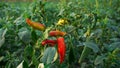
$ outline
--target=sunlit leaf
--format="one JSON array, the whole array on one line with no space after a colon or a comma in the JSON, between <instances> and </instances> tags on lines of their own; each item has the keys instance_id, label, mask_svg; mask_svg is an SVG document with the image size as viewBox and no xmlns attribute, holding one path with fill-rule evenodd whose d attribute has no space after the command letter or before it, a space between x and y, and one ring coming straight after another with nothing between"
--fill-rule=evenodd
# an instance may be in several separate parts
<instances>
[{"instance_id":1,"label":"sunlit leaf","mask_svg":"<svg viewBox=\"0 0 120 68\"><path fill-rule=\"evenodd\" d=\"M3 30L4 29L0 29L0 48L5 42L5 35L7 31L7 29Z\"/></svg>"},{"instance_id":2,"label":"sunlit leaf","mask_svg":"<svg viewBox=\"0 0 120 68\"><path fill-rule=\"evenodd\" d=\"M25 61L23 61L16 67L19 68L23 68L23 62Z\"/></svg>"},{"instance_id":3,"label":"sunlit leaf","mask_svg":"<svg viewBox=\"0 0 120 68\"><path fill-rule=\"evenodd\" d=\"M19 68L28 68L28 64L24 61L23 61L16 67Z\"/></svg>"},{"instance_id":4,"label":"sunlit leaf","mask_svg":"<svg viewBox=\"0 0 120 68\"><path fill-rule=\"evenodd\" d=\"M6 57L2 56L0 58L0 62Z\"/></svg>"},{"instance_id":5,"label":"sunlit leaf","mask_svg":"<svg viewBox=\"0 0 120 68\"><path fill-rule=\"evenodd\" d=\"M14 22L16 25L20 25L25 21L21 18L23 17L21 16L17 18L16 19Z\"/></svg>"},{"instance_id":6,"label":"sunlit leaf","mask_svg":"<svg viewBox=\"0 0 120 68\"><path fill-rule=\"evenodd\" d=\"M62 15L65 10L66 9L61 9L58 15L58 16Z\"/></svg>"},{"instance_id":7,"label":"sunlit leaf","mask_svg":"<svg viewBox=\"0 0 120 68\"><path fill-rule=\"evenodd\" d=\"M39 63L38 68L44 68L44 64L43 63Z\"/></svg>"},{"instance_id":8,"label":"sunlit leaf","mask_svg":"<svg viewBox=\"0 0 120 68\"><path fill-rule=\"evenodd\" d=\"M2 37L4 37L7 31L7 29L5 29L2 34Z\"/></svg>"},{"instance_id":9,"label":"sunlit leaf","mask_svg":"<svg viewBox=\"0 0 120 68\"><path fill-rule=\"evenodd\" d=\"M56 51L54 58L52 62L55 62L57 60L58 56L58 52Z\"/></svg>"},{"instance_id":10,"label":"sunlit leaf","mask_svg":"<svg viewBox=\"0 0 120 68\"><path fill-rule=\"evenodd\" d=\"M44 35L44 39L47 39L48 38L48 34L49 30L51 30L52 27L49 27L45 30Z\"/></svg>"}]
</instances>

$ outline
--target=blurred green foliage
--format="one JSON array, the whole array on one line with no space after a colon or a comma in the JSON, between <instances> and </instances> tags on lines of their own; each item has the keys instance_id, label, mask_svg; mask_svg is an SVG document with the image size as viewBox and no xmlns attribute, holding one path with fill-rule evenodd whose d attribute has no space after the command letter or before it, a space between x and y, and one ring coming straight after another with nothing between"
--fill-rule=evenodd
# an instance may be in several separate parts
<instances>
[{"instance_id":1,"label":"blurred green foliage","mask_svg":"<svg viewBox=\"0 0 120 68\"><path fill-rule=\"evenodd\" d=\"M68 0L70 1L65 0L61 0L57 2L51 2L39 0L35 0L35 1L28 3L18 3L20 2L10 3L0 2L0 68L13 68L19 66L21 67L21 64L23 64L23 68L28 68L26 67L33 68L37 68L41 64L39 63L44 63L45 68L94 68L92 67L99 68L119 68L120 66L120 13L120 0ZM66 56L65 61L61 64L59 64L59 60L58 58L54 59L56 56L55 55L56 47L52 47L46 48L41 46L41 41L45 38L51 38L47 36L50 29L58 29L68 33L65 37L66 47L67 47L66 52ZM48 27L46 31L42 32L37 30L35 30L26 24L25 19L29 18L34 21L40 22L44 24ZM69 23L62 26L56 26L56 22L57 23L59 19L64 19L68 20Z\"/></svg>"}]
</instances>

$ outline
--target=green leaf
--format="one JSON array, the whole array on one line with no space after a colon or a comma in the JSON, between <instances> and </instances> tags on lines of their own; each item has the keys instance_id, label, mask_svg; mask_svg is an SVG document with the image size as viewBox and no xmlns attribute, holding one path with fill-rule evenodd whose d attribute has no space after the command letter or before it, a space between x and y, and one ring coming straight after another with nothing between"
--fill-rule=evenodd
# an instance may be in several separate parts
<instances>
[{"instance_id":1,"label":"green leaf","mask_svg":"<svg viewBox=\"0 0 120 68\"><path fill-rule=\"evenodd\" d=\"M3 31L5 30L1 29L0 30L0 37L2 37Z\"/></svg>"},{"instance_id":2,"label":"green leaf","mask_svg":"<svg viewBox=\"0 0 120 68\"><path fill-rule=\"evenodd\" d=\"M33 54L33 47L31 45L27 45L29 46L26 46L24 53L25 56L32 56Z\"/></svg>"},{"instance_id":3,"label":"green leaf","mask_svg":"<svg viewBox=\"0 0 120 68\"><path fill-rule=\"evenodd\" d=\"M49 47L45 50L44 54L41 59L42 62L47 64L52 63L52 62L54 59L56 52L56 51L55 47Z\"/></svg>"},{"instance_id":4,"label":"green leaf","mask_svg":"<svg viewBox=\"0 0 120 68\"><path fill-rule=\"evenodd\" d=\"M103 29L97 29L93 31L90 36L93 37L101 37L103 31L101 30Z\"/></svg>"},{"instance_id":5,"label":"green leaf","mask_svg":"<svg viewBox=\"0 0 120 68\"><path fill-rule=\"evenodd\" d=\"M35 66L36 66L40 63L39 62L36 56L35 57L35 53L32 57L32 61Z\"/></svg>"},{"instance_id":6,"label":"green leaf","mask_svg":"<svg viewBox=\"0 0 120 68\"><path fill-rule=\"evenodd\" d=\"M92 42L85 42L84 45L88 47L89 48L91 48L96 54L99 50L99 49L98 45Z\"/></svg>"},{"instance_id":7,"label":"green leaf","mask_svg":"<svg viewBox=\"0 0 120 68\"><path fill-rule=\"evenodd\" d=\"M103 56L97 56L94 62L95 66L96 65L103 63L103 60L106 58L105 55L101 55Z\"/></svg>"},{"instance_id":8,"label":"green leaf","mask_svg":"<svg viewBox=\"0 0 120 68\"><path fill-rule=\"evenodd\" d=\"M7 62L5 66L5 68L11 68L12 67L12 63L11 62Z\"/></svg>"},{"instance_id":9,"label":"green leaf","mask_svg":"<svg viewBox=\"0 0 120 68\"><path fill-rule=\"evenodd\" d=\"M72 61L73 63L75 59L74 50L73 52L73 47L71 45L69 55L69 62L71 65Z\"/></svg>"},{"instance_id":10,"label":"green leaf","mask_svg":"<svg viewBox=\"0 0 120 68\"><path fill-rule=\"evenodd\" d=\"M110 44L108 49L111 51L117 48L120 48L120 42L115 42L111 44Z\"/></svg>"},{"instance_id":11,"label":"green leaf","mask_svg":"<svg viewBox=\"0 0 120 68\"><path fill-rule=\"evenodd\" d=\"M119 42L120 40L120 38L111 38L110 40L114 42Z\"/></svg>"},{"instance_id":12,"label":"green leaf","mask_svg":"<svg viewBox=\"0 0 120 68\"><path fill-rule=\"evenodd\" d=\"M38 37L35 31L33 29L31 33L32 39L35 43L36 42L38 38Z\"/></svg>"},{"instance_id":13,"label":"green leaf","mask_svg":"<svg viewBox=\"0 0 120 68\"><path fill-rule=\"evenodd\" d=\"M0 38L0 48L5 42L5 38L3 37L4 38Z\"/></svg>"},{"instance_id":14,"label":"green leaf","mask_svg":"<svg viewBox=\"0 0 120 68\"><path fill-rule=\"evenodd\" d=\"M23 63L23 68L29 68L27 62L25 60Z\"/></svg>"},{"instance_id":15,"label":"green leaf","mask_svg":"<svg viewBox=\"0 0 120 68\"><path fill-rule=\"evenodd\" d=\"M29 43L31 39L31 35L30 31L26 30L21 31L21 29L18 34L19 38L25 43Z\"/></svg>"},{"instance_id":16,"label":"green leaf","mask_svg":"<svg viewBox=\"0 0 120 68\"><path fill-rule=\"evenodd\" d=\"M28 68L28 64L24 61L23 61L16 67L19 68Z\"/></svg>"},{"instance_id":17,"label":"green leaf","mask_svg":"<svg viewBox=\"0 0 120 68\"><path fill-rule=\"evenodd\" d=\"M21 25L24 21L22 15L19 17L15 19L17 20L14 20L14 23L17 25Z\"/></svg>"},{"instance_id":18,"label":"green leaf","mask_svg":"<svg viewBox=\"0 0 120 68\"><path fill-rule=\"evenodd\" d=\"M7 28L3 31L2 36L3 37L4 37L7 31Z\"/></svg>"},{"instance_id":19,"label":"green leaf","mask_svg":"<svg viewBox=\"0 0 120 68\"><path fill-rule=\"evenodd\" d=\"M2 56L0 58L0 62L6 57Z\"/></svg>"},{"instance_id":20,"label":"green leaf","mask_svg":"<svg viewBox=\"0 0 120 68\"><path fill-rule=\"evenodd\" d=\"M64 13L65 9L61 9L58 15L59 16L60 16Z\"/></svg>"},{"instance_id":21,"label":"green leaf","mask_svg":"<svg viewBox=\"0 0 120 68\"><path fill-rule=\"evenodd\" d=\"M7 29L3 30L4 29L0 29L0 48L5 42L5 35L7 31Z\"/></svg>"}]
</instances>

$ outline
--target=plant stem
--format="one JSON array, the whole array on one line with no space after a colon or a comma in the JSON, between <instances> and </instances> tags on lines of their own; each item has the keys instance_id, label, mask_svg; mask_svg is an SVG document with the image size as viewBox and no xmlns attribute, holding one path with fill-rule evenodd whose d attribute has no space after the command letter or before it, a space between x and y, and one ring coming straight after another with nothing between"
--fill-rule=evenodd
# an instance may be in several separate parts
<instances>
[{"instance_id":1,"label":"plant stem","mask_svg":"<svg viewBox=\"0 0 120 68\"><path fill-rule=\"evenodd\" d=\"M84 47L84 48L80 57L78 63L81 63L86 57L90 51L90 47L89 49L85 44ZM91 30L90 32L90 27L88 25L88 29L87 31L90 35ZM89 35L88 34L86 41L89 41L90 39Z\"/></svg>"},{"instance_id":2,"label":"plant stem","mask_svg":"<svg viewBox=\"0 0 120 68\"><path fill-rule=\"evenodd\" d=\"M81 60L85 60L84 59L87 55L90 50L87 46L84 46L84 48L80 57L78 63L81 63L83 61Z\"/></svg>"}]
</instances>

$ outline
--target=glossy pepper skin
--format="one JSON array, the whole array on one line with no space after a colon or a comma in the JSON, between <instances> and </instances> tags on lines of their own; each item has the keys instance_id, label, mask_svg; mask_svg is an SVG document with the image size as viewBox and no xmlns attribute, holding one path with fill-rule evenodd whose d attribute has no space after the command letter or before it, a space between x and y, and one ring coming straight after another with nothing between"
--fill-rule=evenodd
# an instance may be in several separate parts
<instances>
[{"instance_id":1,"label":"glossy pepper skin","mask_svg":"<svg viewBox=\"0 0 120 68\"><path fill-rule=\"evenodd\" d=\"M47 40L43 40L41 44L42 44L42 46L46 45L47 44L50 46L55 46L53 45L57 44L57 40L51 40L45 39Z\"/></svg>"},{"instance_id":2,"label":"glossy pepper skin","mask_svg":"<svg viewBox=\"0 0 120 68\"><path fill-rule=\"evenodd\" d=\"M27 24L34 28L38 30L42 30L41 31L45 30L45 26L42 24L37 22L33 22L29 19L27 17L26 22Z\"/></svg>"},{"instance_id":3,"label":"glossy pepper skin","mask_svg":"<svg viewBox=\"0 0 120 68\"><path fill-rule=\"evenodd\" d=\"M50 31L49 34L49 36L62 36L66 35L66 32L64 32L57 30L53 30L55 31Z\"/></svg>"},{"instance_id":4,"label":"glossy pepper skin","mask_svg":"<svg viewBox=\"0 0 120 68\"><path fill-rule=\"evenodd\" d=\"M63 37L59 37L58 39L57 37L58 48L58 52L60 59L60 65L64 60L65 59L66 47L65 42Z\"/></svg>"}]
</instances>

